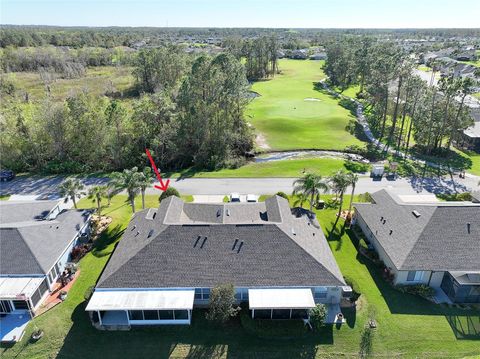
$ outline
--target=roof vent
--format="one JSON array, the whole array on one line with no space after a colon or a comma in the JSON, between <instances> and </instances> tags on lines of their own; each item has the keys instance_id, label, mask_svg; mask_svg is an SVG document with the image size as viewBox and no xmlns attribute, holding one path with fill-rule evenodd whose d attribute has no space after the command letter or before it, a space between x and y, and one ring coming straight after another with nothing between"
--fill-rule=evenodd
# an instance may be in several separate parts
<instances>
[{"instance_id":1,"label":"roof vent","mask_svg":"<svg viewBox=\"0 0 480 359\"><path fill-rule=\"evenodd\" d=\"M232 249L233 250L234 250L239 240L240 239L235 239Z\"/></svg>"},{"instance_id":2,"label":"roof vent","mask_svg":"<svg viewBox=\"0 0 480 359\"><path fill-rule=\"evenodd\" d=\"M222 216L221 215L221 211L222 210L218 209L216 215L218 217Z\"/></svg>"},{"instance_id":3,"label":"roof vent","mask_svg":"<svg viewBox=\"0 0 480 359\"><path fill-rule=\"evenodd\" d=\"M416 218L418 218L422 215L416 210L413 210L412 213Z\"/></svg>"},{"instance_id":4,"label":"roof vent","mask_svg":"<svg viewBox=\"0 0 480 359\"><path fill-rule=\"evenodd\" d=\"M148 234L147 238L149 238L153 235L154 231L155 230L151 229Z\"/></svg>"},{"instance_id":5,"label":"roof vent","mask_svg":"<svg viewBox=\"0 0 480 359\"><path fill-rule=\"evenodd\" d=\"M226 215L229 216L230 216L230 209L227 209L226 211Z\"/></svg>"},{"instance_id":6,"label":"roof vent","mask_svg":"<svg viewBox=\"0 0 480 359\"><path fill-rule=\"evenodd\" d=\"M195 248L200 240L201 238L201 236L198 236L195 242L193 247Z\"/></svg>"},{"instance_id":7,"label":"roof vent","mask_svg":"<svg viewBox=\"0 0 480 359\"><path fill-rule=\"evenodd\" d=\"M471 225L468 221L467 224L467 229L469 235L471 230Z\"/></svg>"},{"instance_id":8,"label":"roof vent","mask_svg":"<svg viewBox=\"0 0 480 359\"><path fill-rule=\"evenodd\" d=\"M386 219L383 219L383 224L387 223L386 222Z\"/></svg>"},{"instance_id":9,"label":"roof vent","mask_svg":"<svg viewBox=\"0 0 480 359\"><path fill-rule=\"evenodd\" d=\"M245 242L241 241L239 246L237 250L237 253L239 253L244 243Z\"/></svg>"},{"instance_id":10,"label":"roof vent","mask_svg":"<svg viewBox=\"0 0 480 359\"><path fill-rule=\"evenodd\" d=\"M384 218L383 215L380 220L380 222L383 222Z\"/></svg>"},{"instance_id":11,"label":"roof vent","mask_svg":"<svg viewBox=\"0 0 480 359\"><path fill-rule=\"evenodd\" d=\"M135 235L135 237L139 235L140 233L140 231L137 231Z\"/></svg>"},{"instance_id":12,"label":"roof vent","mask_svg":"<svg viewBox=\"0 0 480 359\"><path fill-rule=\"evenodd\" d=\"M291 231L293 235L296 235L295 229L292 227Z\"/></svg>"},{"instance_id":13,"label":"roof vent","mask_svg":"<svg viewBox=\"0 0 480 359\"><path fill-rule=\"evenodd\" d=\"M394 230L390 230L389 235L392 235L393 231Z\"/></svg>"},{"instance_id":14,"label":"roof vent","mask_svg":"<svg viewBox=\"0 0 480 359\"><path fill-rule=\"evenodd\" d=\"M207 240L207 238L206 236L203 240L202 245L201 243L200 248L203 248Z\"/></svg>"},{"instance_id":15,"label":"roof vent","mask_svg":"<svg viewBox=\"0 0 480 359\"><path fill-rule=\"evenodd\" d=\"M132 231L134 231L135 230L137 226L135 225L134 225L131 230Z\"/></svg>"},{"instance_id":16,"label":"roof vent","mask_svg":"<svg viewBox=\"0 0 480 359\"><path fill-rule=\"evenodd\" d=\"M153 214L152 219L155 219L157 212L156 212L154 213Z\"/></svg>"}]
</instances>

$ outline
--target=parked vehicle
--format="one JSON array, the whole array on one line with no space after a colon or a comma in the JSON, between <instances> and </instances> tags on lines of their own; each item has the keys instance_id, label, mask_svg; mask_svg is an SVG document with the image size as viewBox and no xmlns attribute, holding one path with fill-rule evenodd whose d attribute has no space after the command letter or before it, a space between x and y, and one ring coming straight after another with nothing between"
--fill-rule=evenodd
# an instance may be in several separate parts
<instances>
[{"instance_id":1,"label":"parked vehicle","mask_svg":"<svg viewBox=\"0 0 480 359\"><path fill-rule=\"evenodd\" d=\"M15 178L15 174L13 171L9 170L1 170L0 173L0 181L4 182L9 181Z\"/></svg>"},{"instance_id":2,"label":"parked vehicle","mask_svg":"<svg viewBox=\"0 0 480 359\"><path fill-rule=\"evenodd\" d=\"M258 202L257 196L252 194L248 194L246 197L247 202Z\"/></svg>"},{"instance_id":3,"label":"parked vehicle","mask_svg":"<svg viewBox=\"0 0 480 359\"><path fill-rule=\"evenodd\" d=\"M232 193L230 196L230 202L240 202L240 195L237 193Z\"/></svg>"}]
</instances>

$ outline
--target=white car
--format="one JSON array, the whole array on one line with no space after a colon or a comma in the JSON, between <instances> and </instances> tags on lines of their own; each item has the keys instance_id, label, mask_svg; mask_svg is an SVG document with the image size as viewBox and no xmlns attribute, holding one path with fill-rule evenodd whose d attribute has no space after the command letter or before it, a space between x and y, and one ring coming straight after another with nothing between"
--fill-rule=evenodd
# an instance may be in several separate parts
<instances>
[{"instance_id":1,"label":"white car","mask_svg":"<svg viewBox=\"0 0 480 359\"><path fill-rule=\"evenodd\" d=\"M230 196L230 202L240 202L240 195L237 193L231 193Z\"/></svg>"},{"instance_id":2,"label":"white car","mask_svg":"<svg viewBox=\"0 0 480 359\"><path fill-rule=\"evenodd\" d=\"M257 196L252 194L248 194L246 197L246 201L249 202L257 202L258 200Z\"/></svg>"}]
</instances>

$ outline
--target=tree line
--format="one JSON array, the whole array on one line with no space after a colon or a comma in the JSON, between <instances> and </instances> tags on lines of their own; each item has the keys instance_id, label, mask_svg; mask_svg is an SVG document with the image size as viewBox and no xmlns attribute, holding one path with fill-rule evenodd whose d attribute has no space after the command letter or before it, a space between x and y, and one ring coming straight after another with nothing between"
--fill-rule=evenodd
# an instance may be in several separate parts
<instances>
[{"instance_id":1,"label":"tree line","mask_svg":"<svg viewBox=\"0 0 480 359\"><path fill-rule=\"evenodd\" d=\"M473 91L474 82L469 78L442 77L437 87L427 83L415 74L415 62L408 54L391 42L377 40L368 36L360 38L346 37L326 45L327 59L324 69L329 78L330 83L342 92L350 86L359 85L357 97L366 103L365 111L370 127L378 139L385 144L385 151L392 148L406 153L414 144L419 151L428 154L443 154L460 138L462 131L473 124L469 110L465 103L466 96ZM432 82L437 68L434 67Z\"/></svg>"},{"instance_id":2,"label":"tree line","mask_svg":"<svg viewBox=\"0 0 480 359\"><path fill-rule=\"evenodd\" d=\"M192 61L186 58L187 55L173 49L150 49L141 51L134 67L137 84L143 93L140 98L132 100L131 105L105 97L96 97L85 91L72 96L61 102L54 102L47 96L41 104L19 104L4 110L0 119L0 129L2 133L0 140L1 166L19 171L41 171L51 173L72 173L119 170L148 163L145 154L145 148L149 148L162 170L177 169L195 166L200 168L213 169L238 166L244 161L246 152L251 151L253 146L253 136L244 118L244 109L248 102L248 85L244 66L231 54L221 54L214 57L202 55Z\"/></svg>"}]
</instances>

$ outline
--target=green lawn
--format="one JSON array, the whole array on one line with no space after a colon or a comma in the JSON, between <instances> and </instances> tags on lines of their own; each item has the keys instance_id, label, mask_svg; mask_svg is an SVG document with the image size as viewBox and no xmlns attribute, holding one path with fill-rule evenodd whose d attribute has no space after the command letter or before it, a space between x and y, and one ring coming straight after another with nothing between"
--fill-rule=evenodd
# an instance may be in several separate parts
<instances>
[{"instance_id":1,"label":"green lawn","mask_svg":"<svg viewBox=\"0 0 480 359\"><path fill-rule=\"evenodd\" d=\"M249 106L247 113L247 119L255 127L257 132L264 136L267 144L273 150L308 149L333 149L340 150L350 145L359 145L363 144L345 129L350 119L354 118L349 111L340 106L337 100L326 94L315 89L315 84L326 76L321 69L324 61L298 60L285 60L279 60L279 66L282 73L270 80L253 83L252 90L262 95L254 99ZM309 98L319 100L311 101L304 100Z\"/></svg>"},{"instance_id":2,"label":"green lawn","mask_svg":"<svg viewBox=\"0 0 480 359\"><path fill-rule=\"evenodd\" d=\"M362 294L356 310L345 311L347 323L340 328L327 326L319 333L308 333L300 338L287 340L261 339L247 333L236 318L225 326L219 326L206 321L203 312L195 311L192 326L169 326L137 329L126 332L110 332L98 331L91 326L85 311L84 293L97 279L131 215L130 209L125 202L127 196L119 195L112 200L111 206L103 211L114 219L107 234L100 241L97 247L80 262L81 275L71 290L66 301L35 320L36 324L45 331L45 336L38 343L29 343L28 339L33 329L31 324L23 340L10 348L2 347L1 358L144 358L148 357L163 358L173 357L206 358L317 358L357 357L361 330L366 322L368 313L375 309L378 326L373 343L374 355L386 358L400 357L404 358L458 358L480 354L480 336L458 339L460 326L463 330L468 329L468 320L476 326L480 313L436 306L422 299L394 291L383 281L377 268L357 255L354 236L349 230L343 230L340 223L332 230L336 209L317 211L318 216L342 272L356 282ZM147 196L147 206L157 206L157 196ZM90 200L81 200L80 207L90 207ZM350 198L346 197L346 207Z\"/></svg>"},{"instance_id":3,"label":"green lawn","mask_svg":"<svg viewBox=\"0 0 480 359\"><path fill-rule=\"evenodd\" d=\"M247 164L237 169L223 169L218 171L200 172L189 170L167 174L166 176L175 178L180 177L213 178L271 177L298 177L302 175L304 170L310 172L315 172L327 176L340 169L345 169L345 161L340 159L328 158L303 158L299 159L291 159L267 162L260 163L254 162Z\"/></svg>"}]
</instances>

